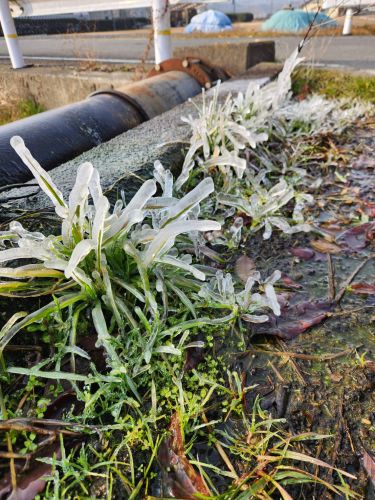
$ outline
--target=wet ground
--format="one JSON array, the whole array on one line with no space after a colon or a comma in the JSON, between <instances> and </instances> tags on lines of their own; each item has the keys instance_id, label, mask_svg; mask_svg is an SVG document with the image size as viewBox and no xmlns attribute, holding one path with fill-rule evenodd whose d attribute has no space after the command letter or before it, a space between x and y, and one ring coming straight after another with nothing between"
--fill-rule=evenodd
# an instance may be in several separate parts
<instances>
[{"instance_id":1,"label":"wet ground","mask_svg":"<svg viewBox=\"0 0 375 500\"><path fill-rule=\"evenodd\" d=\"M312 447L313 455L354 474L359 478L350 484L362 497L373 498L373 487L363 466L369 467L367 452L375 451L375 312L375 249L374 242L375 224L367 221L373 220L375 207L375 186L374 123L369 122L366 126L354 129L341 141L332 140L337 158L325 163L325 176L316 196L318 207L313 215L320 221L321 234L299 235L291 237L273 237L272 245L262 245L261 239L243 251L259 265L261 270L268 275L276 268L284 272L284 290L280 291L284 305L284 319L263 329L264 336L257 336L259 329L253 331L255 336L248 344L248 355L236 361L246 374L246 385L259 384L257 390L263 397L263 407L271 408L274 416L286 418L291 431L330 434L332 438ZM322 498L322 492L318 487L305 498ZM362 220L365 225L362 230L344 232ZM316 177L318 172L313 164L309 172ZM277 332L283 336L285 340L269 335ZM332 475L330 471L322 474L328 481ZM316 325L301 331L310 321Z\"/></svg>"}]
</instances>

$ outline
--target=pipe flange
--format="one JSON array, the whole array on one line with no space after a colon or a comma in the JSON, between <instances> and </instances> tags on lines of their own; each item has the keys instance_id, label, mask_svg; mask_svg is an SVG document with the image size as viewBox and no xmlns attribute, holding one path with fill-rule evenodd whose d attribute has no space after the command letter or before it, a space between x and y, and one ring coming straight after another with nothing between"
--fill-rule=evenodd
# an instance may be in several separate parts
<instances>
[{"instance_id":1,"label":"pipe flange","mask_svg":"<svg viewBox=\"0 0 375 500\"><path fill-rule=\"evenodd\" d=\"M230 75L224 70L220 68L212 66L209 64L199 59L192 57L187 57L183 59L175 58L166 60L156 65L148 74L149 77L172 71L179 71L187 73L192 77L203 87L207 89L211 88L214 83L219 80L223 81L229 79Z\"/></svg>"},{"instance_id":2,"label":"pipe flange","mask_svg":"<svg viewBox=\"0 0 375 500\"><path fill-rule=\"evenodd\" d=\"M90 94L88 97L92 97L97 95L106 94L113 95L118 97L128 102L130 105L134 107L141 117L143 121L147 121L151 119L143 107L134 99L128 95L122 92L110 89L108 90L102 90L96 91Z\"/></svg>"}]
</instances>

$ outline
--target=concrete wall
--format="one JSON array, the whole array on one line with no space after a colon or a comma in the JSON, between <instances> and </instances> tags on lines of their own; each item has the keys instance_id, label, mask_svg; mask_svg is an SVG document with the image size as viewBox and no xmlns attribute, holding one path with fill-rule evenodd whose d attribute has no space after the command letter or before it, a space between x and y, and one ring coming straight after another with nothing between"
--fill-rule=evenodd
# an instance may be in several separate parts
<instances>
[{"instance_id":1,"label":"concrete wall","mask_svg":"<svg viewBox=\"0 0 375 500\"><path fill-rule=\"evenodd\" d=\"M84 99L95 90L111 89L122 86L135 78L134 72L116 71L112 72L90 71L77 71L77 69L56 67L34 67L22 69L15 71L11 69L5 64L0 64L0 101L14 102L32 99L39 104L46 110L51 109Z\"/></svg>"}]
</instances>

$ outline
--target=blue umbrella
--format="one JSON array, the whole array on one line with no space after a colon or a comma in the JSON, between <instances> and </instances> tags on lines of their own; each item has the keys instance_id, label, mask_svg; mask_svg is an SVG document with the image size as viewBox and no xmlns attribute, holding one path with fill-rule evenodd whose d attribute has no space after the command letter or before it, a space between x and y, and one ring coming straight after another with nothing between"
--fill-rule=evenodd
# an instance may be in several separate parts
<instances>
[{"instance_id":1,"label":"blue umbrella","mask_svg":"<svg viewBox=\"0 0 375 500\"><path fill-rule=\"evenodd\" d=\"M187 33L191 33L195 31L204 32L218 32L226 30L232 29L232 24L230 19L223 13L219 11L208 10L196 15L192 18L190 23L186 26L184 31Z\"/></svg>"},{"instance_id":2,"label":"blue umbrella","mask_svg":"<svg viewBox=\"0 0 375 500\"><path fill-rule=\"evenodd\" d=\"M263 23L262 28L263 31L290 32L298 32L307 29L314 19L314 25L321 25L322 28L331 28L337 26L336 22L328 16L322 13L317 14L314 12L297 9L293 10L285 9L277 12L270 17L267 21Z\"/></svg>"}]
</instances>

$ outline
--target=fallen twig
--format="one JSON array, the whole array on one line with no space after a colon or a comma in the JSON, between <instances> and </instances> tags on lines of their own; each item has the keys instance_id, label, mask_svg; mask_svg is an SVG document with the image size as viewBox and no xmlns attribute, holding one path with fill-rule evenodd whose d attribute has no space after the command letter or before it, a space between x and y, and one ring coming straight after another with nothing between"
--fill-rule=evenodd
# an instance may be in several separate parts
<instances>
[{"instance_id":1,"label":"fallen twig","mask_svg":"<svg viewBox=\"0 0 375 500\"><path fill-rule=\"evenodd\" d=\"M336 295L335 276L335 269L333 261L332 256L331 254L327 254L328 276L328 299L330 302L334 301Z\"/></svg>"},{"instance_id":2,"label":"fallen twig","mask_svg":"<svg viewBox=\"0 0 375 500\"><path fill-rule=\"evenodd\" d=\"M361 262L348 278L344 283L344 284L335 297L335 301L338 305L339 304L343 297L345 293L347 288L356 276L365 266L368 262L374 258L374 254L370 254L365 260Z\"/></svg>"},{"instance_id":3,"label":"fallen twig","mask_svg":"<svg viewBox=\"0 0 375 500\"><path fill-rule=\"evenodd\" d=\"M288 351L271 351L259 349L250 349L245 352L248 353L253 353L262 354L281 357L287 356L293 358L304 360L317 361L326 361L336 359L350 354L354 352L354 349L350 349L336 353L319 355L311 355L299 353Z\"/></svg>"}]
</instances>

